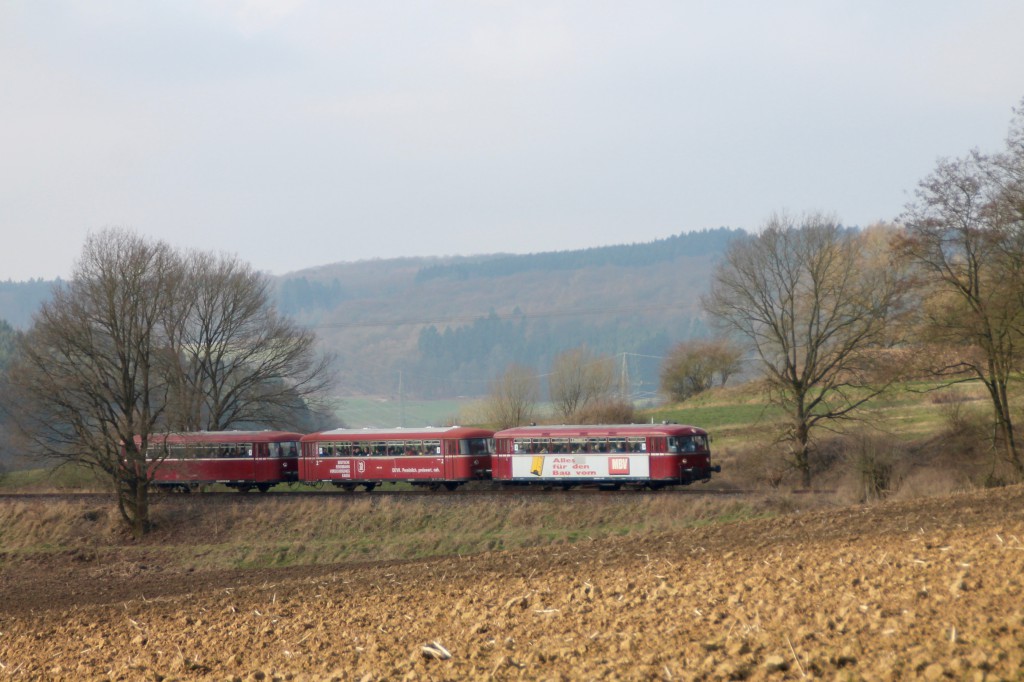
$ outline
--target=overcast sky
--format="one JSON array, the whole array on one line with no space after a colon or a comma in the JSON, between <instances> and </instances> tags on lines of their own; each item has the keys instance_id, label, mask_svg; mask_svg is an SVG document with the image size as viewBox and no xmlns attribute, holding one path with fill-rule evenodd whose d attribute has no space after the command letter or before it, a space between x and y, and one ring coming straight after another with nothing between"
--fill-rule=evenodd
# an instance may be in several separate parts
<instances>
[{"instance_id":1,"label":"overcast sky","mask_svg":"<svg viewBox=\"0 0 1024 682\"><path fill-rule=\"evenodd\" d=\"M118 225L185 247L232 253L275 275L325 263L387 257L545 251L651 240L686 231L723 226L755 229L774 211L827 210L850 226L894 218L939 157L1001 148L1013 110L1024 95L1024 3L1019 0L687 1L374 0L361 2L284 0L6 0L0 4L0 280L68 277L88 231Z\"/></svg>"}]
</instances>

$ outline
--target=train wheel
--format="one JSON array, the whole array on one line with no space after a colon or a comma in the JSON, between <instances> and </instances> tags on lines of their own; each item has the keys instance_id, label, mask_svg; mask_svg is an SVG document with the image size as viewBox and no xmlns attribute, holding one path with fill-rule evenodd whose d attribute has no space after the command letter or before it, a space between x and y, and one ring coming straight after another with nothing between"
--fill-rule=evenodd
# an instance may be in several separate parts
<instances>
[{"instance_id":1,"label":"train wheel","mask_svg":"<svg viewBox=\"0 0 1024 682\"><path fill-rule=\"evenodd\" d=\"M363 486L366 492L370 492L376 487L376 483L364 483Z\"/></svg>"},{"instance_id":2,"label":"train wheel","mask_svg":"<svg viewBox=\"0 0 1024 682\"><path fill-rule=\"evenodd\" d=\"M356 490L356 484L350 483L337 483L337 485L345 490L350 492Z\"/></svg>"},{"instance_id":3,"label":"train wheel","mask_svg":"<svg viewBox=\"0 0 1024 682\"><path fill-rule=\"evenodd\" d=\"M449 491L454 491L458 488L460 484L457 482L446 482L445 484L444 482L444 487Z\"/></svg>"},{"instance_id":4,"label":"train wheel","mask_svg":"<svg viewBox=\"0 0 1024 682\"><path fill-rule=\"evenodd\" d=\"M242 485L238 485L237 488L238 492L243 493L243 494L248 493L251 488L251 486L246 484Z\"/></svg>"},{"instance_id":5,"label":"train wheel","mask_svg":"<svg viewBox=\"0 0 1024 682\"><path fill-rule=\"evenodd\" d=\"M259 492L264 493L268 492L271 486L270 484L265 483L261 483L257 485Z\"/></svg>"}]
</instances>

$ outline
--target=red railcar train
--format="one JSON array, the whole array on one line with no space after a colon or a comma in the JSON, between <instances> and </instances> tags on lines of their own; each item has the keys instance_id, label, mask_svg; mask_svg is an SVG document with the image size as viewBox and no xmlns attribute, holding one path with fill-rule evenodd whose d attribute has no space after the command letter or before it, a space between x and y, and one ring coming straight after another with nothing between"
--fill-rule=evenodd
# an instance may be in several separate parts
<instances>
[{"instance_id":1,"label":"red railcar train","mask_svg":"<svg viewBox=\"0 0 1024 682\"><path fill-rule=\"evenodd\" d=\"M278 483L297 482L300 433L276 431L202 431L160 434L151 437L146 453L154 486L161 489L189 491L208 484L220 483L245 493L254 487L264 493Z\"/></svg>"},{"instance_id":2,"label":"red railcar train","mask_svg":"<svg viewBox=\"0 0 1024 682\"><path fill-rule=\"evenodd\" d=\"M350 491L360 486L369 491L382 484L402 482L450 491L469 481L492 481L513 485L535 484L550 487L598 486L604 488L637 487L658 488L707 480L721 467L712 466L708 433L697 427L671 424L645 425L528 426L495 432L471 427L368 429L337 429L305 435L293 432L243 431L173 433L152 437L146 454L156 488L190 491L217 482L244 492L254 488L264 492L277 483L298 482L312 485L327 482Z\"/></svg>"},{"instance_id":3,"label":"red railcar train","mask_svg":"<svg viewBox=\"0 0 1024 682\"><path fill-rule=\"evenodd\" d=\"M417 485L453 490L467 481L490 479L493 430L454 426L443 428L401 428L381 430L359 429L337 429L310 434L302 437L298 479L305 483L330 482L336 486L351 490L361 485L368 491L383 483L407 482Z\"/></svg>"},{"instance_id":4,"label":"red railcar train","mask_svg":"<svg viewBox=\"0 0 1024 682\"><path fill-rule=\"evenodd\" d=\"M692 426L670 424L646 425L593 425L531 426L508 429L495 433L496 450L492 460L493 480L511 483L557 485L567 488L582 485L617 488L627 485L654 489L710 479L711 473L721 471L720 467L711 465L709 438L706 431Z\"/></svg>"}]
</instances>

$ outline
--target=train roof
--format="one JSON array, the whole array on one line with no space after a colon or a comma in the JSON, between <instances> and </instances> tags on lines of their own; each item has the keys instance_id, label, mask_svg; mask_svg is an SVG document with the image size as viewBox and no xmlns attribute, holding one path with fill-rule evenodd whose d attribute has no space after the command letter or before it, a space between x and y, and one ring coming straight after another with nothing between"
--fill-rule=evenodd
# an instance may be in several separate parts
<instances>
[{"instance_id":1,"label":"train roof","mask_svg":"<svg viewBox=\"0 0 1024 682\"><path fill-rule=\"evenodd\" d=\"M373 428L350 429L344 428L323 431L306 435L302 438L303 442L330 440L384 440L462 438L490 438L495 433L491 430L473 427L451 426L449 427L400 427L379 429Z\"/></svg>"},{"instance_id":2,"label":"train roof","mask_svg":"<svg viewBox=\"0 0 1024 682\"><path fill-rule=\"evenodd\" d=\"M599 437L660 436L708 435L705 430L695 426L675 424L623 424L619 425L540 425L516 427L497 432L494 438L561 437Z\"/></svg>"},{"instance_id":3,"label":"train roof","mask_svg":"<svg viewBox=\"0 0 1024 682\"><path fill-rule=\"evenodd\" d=\"M165 439L172 443L230 443L253 442L283 442L300 440L303 434L295 432L264 430L227 430L223 431L202 431L180 432L150 434L149 440L153 443L159 442Z\"/></svg>"}]
</instances>

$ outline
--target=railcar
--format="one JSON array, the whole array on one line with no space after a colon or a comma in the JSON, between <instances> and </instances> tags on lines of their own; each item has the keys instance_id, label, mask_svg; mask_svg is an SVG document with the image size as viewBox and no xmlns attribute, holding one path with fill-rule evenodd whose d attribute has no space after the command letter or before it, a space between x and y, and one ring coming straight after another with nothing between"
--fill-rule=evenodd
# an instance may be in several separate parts
<instances>
[{"instance_id":1,"label":"railcar","mask_svg":"<svg viewBox=\"0 0 1024 682\"><path fill-rule=\"evenodd\" d=\"M706 481L721 467L712 465L708 433L697 427L672 424L644 425L577 425L517 427L495 433L495 453L492 458L493 480L502 482L564 487L587 486L615 489L626 486L656 489L671 485L685 485L697 481Z\"/></svg>"},{"instance_id":2,"label":"railcar","mask_svg":"<svg viewBox=\"0 0 1024 682\"><path fill-rule=\"evenodd\" d=\"M153 486L166 490L193 491L204 485L220 483L244 493L254 488L266 493L273 485L298 481L298 470L300 433L279 431L236 431L206 431L157 434L149 439L146 455Z\"/></svg>"},{"instance_id":3,"label":"railcar","mask_svg":"<svg viewBox=\"0 0 1024 682\"><path fill-rule=\"evenodd\" d=\"M369 491L384 483L406 482L414 485L453 490L467 481L490 479L494 431L476 428L454 426L450 427L399 428L378 430L366 429L338 429L309 434L302 438L299 471L299 481L311 484L326 482L351 491L360 486Z\"/></svg>"}]
</instances>

